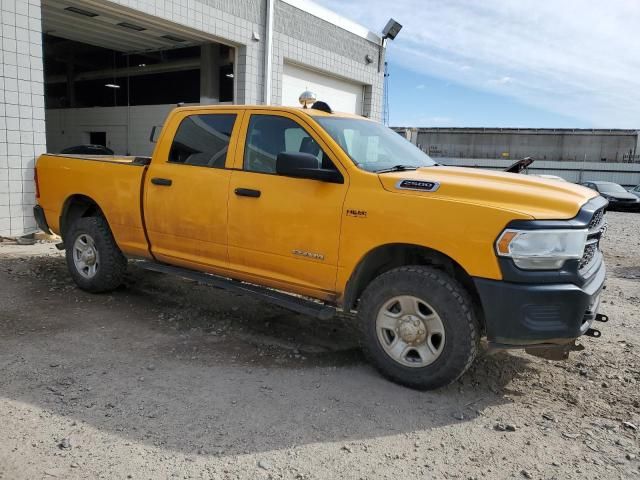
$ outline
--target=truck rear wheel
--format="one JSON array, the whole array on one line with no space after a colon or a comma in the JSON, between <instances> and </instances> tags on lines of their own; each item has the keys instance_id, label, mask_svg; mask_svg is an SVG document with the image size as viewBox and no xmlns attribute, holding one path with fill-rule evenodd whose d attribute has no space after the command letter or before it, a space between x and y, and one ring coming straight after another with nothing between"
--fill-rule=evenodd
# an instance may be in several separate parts
<instances>
[{"instance_id":1,"label":"truck rear wheel","mask_svg":"<svg viewBox=\"0 0 640 480\"><path fill-rule=\"evenodd\" d=\"M363 350L370 361L381 373L394 382L413 388L424 390L439 388L455 381L469 368L476 356L479 342L479 329L468 293L452 278L444 272L433 268L420 266L408 266L391 270L374 279L361 296L358 312Z\"/></svg>"},{"instance_id":2,"label":"truck rear wheel","mask_svg":"<svg viewBox=\"0 0 640 480\"><path fill-rule=\"evenodd\" d=\"M76 284L82 289L94 293L111 291L121 285L126 269L127 261L115 242L107 223L102 217L82 217L73 223L65 236L66 260L69 271Z\"/></svg>"}]
</instances>

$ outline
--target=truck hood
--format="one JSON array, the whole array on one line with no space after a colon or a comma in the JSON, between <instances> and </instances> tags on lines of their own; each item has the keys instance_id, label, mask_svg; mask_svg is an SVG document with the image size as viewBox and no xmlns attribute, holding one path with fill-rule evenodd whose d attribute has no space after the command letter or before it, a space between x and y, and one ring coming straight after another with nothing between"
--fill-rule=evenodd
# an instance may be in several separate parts
<instances>
[{"instance_id":1,"label":"truck hood","mask_svg":"<svg viewBox=\"0 0 640 480\"><path fill-rule=\"evenodd\" d=\"M416 170L384 173L378 175L384 189L404 195L413 195L472 203L511 211L537 219L568 219L574 217L582 205L592 198L597 197L598 193L588 188L568 183L516 174L461 167L434 166L422 168Z\"/></svg>"}]
</instances>

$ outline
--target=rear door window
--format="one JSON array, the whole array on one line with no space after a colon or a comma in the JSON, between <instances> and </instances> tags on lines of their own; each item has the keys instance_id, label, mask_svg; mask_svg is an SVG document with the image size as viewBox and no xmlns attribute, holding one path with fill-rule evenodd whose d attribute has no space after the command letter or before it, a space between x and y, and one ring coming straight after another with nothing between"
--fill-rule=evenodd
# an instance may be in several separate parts
<instances>
[{"instance_id":1,"label":"rear door window","mask_svg":"<svg viewBox=\"0 0 640 480\"><path fill-rule=\"evenodd\" d=\"M201 115L191 115L182 120L175 135L169 154L169 162L188 165L218 168L224 168L229 144L236 118L236 114L205 114Z\"/></svg>"}]
</instances>

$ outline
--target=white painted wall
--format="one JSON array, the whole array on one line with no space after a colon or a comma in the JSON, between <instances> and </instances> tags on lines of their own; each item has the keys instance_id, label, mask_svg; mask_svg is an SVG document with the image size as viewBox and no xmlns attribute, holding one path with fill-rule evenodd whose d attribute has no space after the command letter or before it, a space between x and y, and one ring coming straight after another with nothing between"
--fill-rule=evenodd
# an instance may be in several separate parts
<instances>
[{"instance_id":1,"label":"white painted wall","mask_svg":"<svg viewBox=\"0 0 640 480\"><path fill-rule=\"evenodd\" d=\"M297 66L289 63L285 63L282 78L282 105L300 107L298 99L300 94L307 89L316 94L318 100L326 101L334 111L363 114L363 85Z\"/></svg>"},{"instance_id":2,"label":"white painted wall","mask_svg":"<svg viewBox=\"0 0 640 480\"><path fill-rule=\"evenodd\" d=\"M105 131L107 135L107 146L120 156L128 153L132 155L150 156L155 145L149 141L150 131L154 125L162 125L167 115L176 105L165 105L137 106L129 107L129 121L126 107L105 107L62 109L46 109L47 141L47 153L57 153L68 147L89 143L89 131Z\"/></svg>"}]
</instances>

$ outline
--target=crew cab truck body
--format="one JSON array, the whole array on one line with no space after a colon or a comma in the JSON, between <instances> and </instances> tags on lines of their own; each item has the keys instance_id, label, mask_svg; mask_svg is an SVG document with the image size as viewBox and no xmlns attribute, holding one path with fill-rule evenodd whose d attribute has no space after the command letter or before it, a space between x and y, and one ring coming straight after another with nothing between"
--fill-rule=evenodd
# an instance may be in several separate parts
<instances>
[{"instance_id":1,"label":"crew cab truck body","mask_svg":"<svg viewBox=\"0 0 640 480\"><path fill-rule=\"evenodd\" d=\"M35 214L41 229L62 235L70 273L81 288L98 293L120 286L128 258L144 259L149 268L214 279L254 291L271 292L280 302L285 296L310 306L356 312L364 350L376 367L390 379L417 388L435 388L451 382L463 374L474 359L481 335L498 348L550 349L564 357L581 334L598 332L590 327L594 319L607 320L596 312L605 274L599 243L604 227L605 200L588 188L513 174L441 166L386 127L360 117L317 110L258 106L204 106L176 108L166 119L152 158L42 155L36 165L38 194Z\"/></svg>"}]
</instances>

